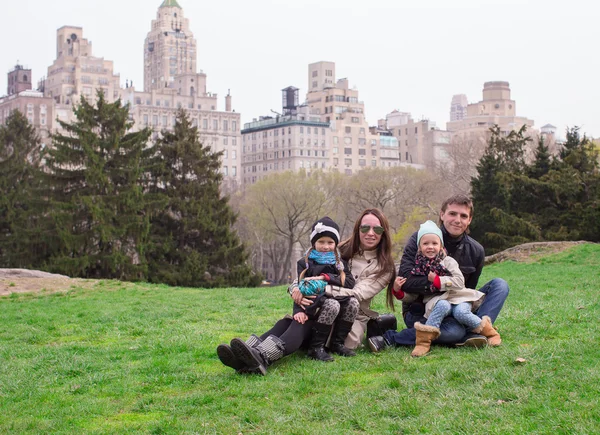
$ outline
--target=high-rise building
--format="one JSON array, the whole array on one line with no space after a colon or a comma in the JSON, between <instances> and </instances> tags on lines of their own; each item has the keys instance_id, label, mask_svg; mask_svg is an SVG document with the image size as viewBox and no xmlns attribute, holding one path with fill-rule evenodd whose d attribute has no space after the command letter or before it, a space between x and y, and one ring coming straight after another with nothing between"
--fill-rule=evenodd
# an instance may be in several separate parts
<instances>
[{"instance_id":1,"label":"high-rise building","mask_svg":"<svg viewBox=\"0 0 600 435\"><path fill-rule=\"evenodd\" d=\"M372 134L364 115L364 102L359 100L359 94L357 89L350 89L348 78L343 78L336 81L334 63L321 61L309 65L309 90L305 99L311 114L320 116L322 121L330 123L332 140L330 168L347 174L351 174L367 167L390 167L398 165L398 144L395 138L377 134Z\"/></svg>"},{"instance_id":2,"label":"high-rise building","mask_svg":"<svg viewBox=\"0 0 600 435\"><path fill-rule=\"evenodd\" d=\"M36 128L42 142L46 145L50 143L50 134L52 130L54 115L54 107L52 98L46 98L42 92L36 90L32 90L32 71L17 64L13 70L8 73L8 94L4 97L0 97L0 125L4 125L13 110L19 110L28 120L31 125Z\"/></svg>"},{"instance_id":3,"label":"high-rise building","mask_svg":"<svg viewBox=\"0 0 600 435\"><path fill-rule=\"evenodd\" d=\"M81 96L87 99L95 100L97 91L102 90L107 101L112 102L118 99L120 95L120 76L113 73L113 62L100 57L93 56L91 43L83 37L83 31L82 27L64 26L57 30L57 37L56 58L53 63L48 69L47 77L43 82L43 91L45 96L54 100L55 104L55 115L59 119L66 122L72 122L74 118L73 108L74 104L78 104ZM57 123L54 128L59 128Z\"/></svg>"},{"instance_id":4,"label":"high-rise building","mask_svg":"<svg viewBox=\"0 0 600 435\"><path fill-rule=\"evenodd\" d=\"M243 185L253 184L270 174L290 170L294 171L303 169L308 172L319 169L325 169L330 167L330 153L331 135L330 124L321 120L320 116L310 114L308 106L298 106L293 103L298 101L298 89L294 87L289 87L282 90L282 96L284 114L273 116L263 116L253 122L245 123L242 132L243 143L242 154Z\"/></svg>"},{"instance_id":5,"label":"high-rise building","mask_svg":"<svg viewBox=\"0 0 600 435\"><path fill-rule=\"evenodd\" d=\"M524 125L528 127L533 127L534 122L524 117L520 117L516 115L516 102L511 99L511 90L508 82L502 81L484 82L483 95L483 99L477 103L467 105L467 114L462 119L451 121L447 123L447 130L456 135L468 136L474 139L485 142L489 134L489 130L493 125L498 125L503 133L507 134L513 130L517 131Z\"/></svg>"},{"instance_id":6,"label":"high-rise building","mask_svg":"<svg viewBox=\"0 0 600 435\"><path fill-rule=\"evenodd\" d=\"M137 91L135 86L127 84L121 91L121 96L124 101L129 103L131 115L135 123L134 128L150 127L154 132L154 137L158 136L163 128L169 130L173 128L177 111L181 108L185 109L193 125L198 128L201 142L216 152L223 152L221 169L224 177L224 188L228 190L236 188L241 182L241 121L240 114L232 110L232 98L230 94L224 97L225 111L218 110L218 95L207 91L207 74L196 69L196 42L190 29L189 19L184 18L183 9L176 0L164 0L158 9L156 19L152 21L151 28L144 43L144 92Z\"/></svg>"},{"instance_id":7,"label":"high-rise building","mask_svg":"<svg viewBox=\"0 0 600 435\"><path fill-rule=\"evenodd\" d=\"M393 136L398 139L399 149L399 160L401 165L415 166L419 168L428 167L434 167L439 164L443 164L447 156L447 148L450 143L451 133L437 128L435 122L425 119L414 121L409 112L401 112L395 111L385 116L388 121L387 127Z\"/></svg>"},{"instance_id":8,"label":"high-rise building","mask_svg":"<svg viewBox=\"0 0 600 435\"><path fill-rule=\"evenodd\" d=\"M158 9L156 19L151 22L151 29L146 38L144 45L144 91L149 92L153 89L159 89L171 87L178 87L175 77L187 77L185 85L191 88L189 93L202 92L197 83L194 83L193 77L196 73L197 54L196 49L196 41L190 29L189 20L185 18L183 10L176 0L164 0Z\"/></svg>"},{"instance_id":9,"label":"high-rise building","mask_svg":"<svg viewBox=\"0 0 600 435\"><path fill-rule=\"evenodd\" d=\"M21 65L17 64L12 71L8 72L8 79L7 94L8 96L19 93L23 91L32 89L32 83L31 70L25 68Z\"/></svg>"},{"instance_id":10,"label":"high-rise building","mask_svg":"<svg viewBox=\"0 0 600 435\"><path fill-rule=\"evenodd\" d=\"M468 102L467 98L465 94L458 94L453 96L451 103L450 117L450 121L458 121L463 119L467 114L467 110Z\"/></svg>"}]
</instances>

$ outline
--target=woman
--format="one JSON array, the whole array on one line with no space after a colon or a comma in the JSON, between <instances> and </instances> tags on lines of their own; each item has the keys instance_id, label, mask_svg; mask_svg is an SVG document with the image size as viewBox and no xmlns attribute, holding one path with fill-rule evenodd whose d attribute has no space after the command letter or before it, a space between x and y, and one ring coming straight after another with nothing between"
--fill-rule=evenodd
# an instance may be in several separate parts
<instances>
[{"instance_id":1,"label":"woman","mask_svg":"<svg viewBox=\"0 0 600 435\"><path fill-rule=\"evenodd\" d=\"M334 296L354 296L359 302L359 312L345 341L345 348L356 349L361 343L369 320L378 318L378 313L370 309L371 302L375 296L392 282L395 276L395 267L391 251L391 239L388 221L381 211L375 208L365 210L356 221L350 238L340 244L339 248L343 259L349 262L351 271L356 283L353 289L327 285L326 294ZM304 307L312 304L312 300L303 296L293 283L290 288L292 297L297 304ZM387 297L388 306L393 307L393 297Z\"/></svg>"}]
</instances>

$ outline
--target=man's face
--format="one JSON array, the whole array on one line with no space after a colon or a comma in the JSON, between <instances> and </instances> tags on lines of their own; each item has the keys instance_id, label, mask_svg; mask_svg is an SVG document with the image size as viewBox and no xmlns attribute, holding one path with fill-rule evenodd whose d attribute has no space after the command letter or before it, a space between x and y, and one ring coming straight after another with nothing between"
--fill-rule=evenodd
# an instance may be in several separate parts
<instances>
[{"instance_id":1,"label":"man's face","mask_svg":"<svg viewBox=\"0 0 600 435\"><path fill-rule=\"evenodd\" d=\"M449 204L444 212L440 212L440 218L448 233L453 237L459 237L466 231L471 222L472 218L469 207L465 205L453 204Z\"/></svg>"}]
</instances>

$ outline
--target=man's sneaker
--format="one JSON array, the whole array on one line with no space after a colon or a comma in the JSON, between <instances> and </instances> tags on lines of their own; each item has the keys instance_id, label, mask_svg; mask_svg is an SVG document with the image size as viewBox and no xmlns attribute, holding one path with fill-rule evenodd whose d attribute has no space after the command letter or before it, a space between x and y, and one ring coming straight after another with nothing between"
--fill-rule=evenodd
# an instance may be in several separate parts
<instances>
[{"instance_id":1,"label":"man's sneaker","mask_svg":"<svg viewBox=\"0 0 600 435\"><path fill-rule=\"evenodd\" d=\"M387 347L391 346L390 345L386 339L382 336L374 336L368 338L368 344L372 352L376 353L379 352Z\"/></svg>"},{"instance_id":2,"label":"man's sneaker","mask_svg":"<svg viewBox=\"0 0 600 435\"><path fill-rule=\"evenodd\" d=\"M468 333L463 338L460 342L456 343L456 347L465 347L482 348L487 346L488 342L486 337L478 334Z\"/></svg>"}]
</instances>

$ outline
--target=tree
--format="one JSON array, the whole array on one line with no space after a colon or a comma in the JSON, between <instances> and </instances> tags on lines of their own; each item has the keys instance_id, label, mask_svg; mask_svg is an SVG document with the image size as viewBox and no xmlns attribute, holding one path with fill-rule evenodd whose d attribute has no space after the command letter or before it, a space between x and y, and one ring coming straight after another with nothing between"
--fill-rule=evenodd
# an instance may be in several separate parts
<instances>
[{"instance_id":1,"label":"tree","mask_svg":"<svg viewBox=\"0 0 600 435\"><path fill-rule=\"evenodd\" d=\"M145 148L151 133L147 128L134 133L129 131L133 125L129 120L128 105L123 106L120 100L113 103L107 102L102 92L98 92L96 104L92 104L82 97L79 104L74 110L76 120L72 123L58 121L64 133L55 134L46 158L47 170L46 179L49 214L55 226L58 243L58 252L52 254L48 264L50 270L72 276L92 278L114 278L126 280L140 280L146 277L145 250L149 228L149 219L145 209L144 197L140 181L146 170L144 165L154 150Z\"/></svg>"},{"instance_id":2,"label":"tree","mask_svg":"<svg viewBox=\"0 0 600 435\"><path fill-rule=\"evenodd\" d=\"M228 202L228 198L220 195L222 176L219 171L221 153L215 153L198 141L198 129L192 126L184 110L179 110L173 131L163 131L156 143L156 150L162 162L161 166L152 170L153 176L147 194L152 195L156 203L165 204L163 209L151 215L150 244L147 255L150 281L182 286L205 287L235 286L239 287L256 286L261 280L247 264L248 256L245 249L233 227L236 217Z\"/></svg>"},{"instance_id":3,"label":"tree","mask_svg":"<svg viewBox=\"0 0 600 435\"><path fill-rule=\"evenodd\" d=\"M322 186L322 173L317 171L308 176L305 171L295 172L287 171L280 173L274 174L261 180L247 189L241 211L247 218L256 235L256 241L261 244L261 248L274 266L276 282L287 282L290 274L295 277L295 264L296 258L292 258L296 243L306 247L308 238L312 224L325 213L330 214L330 209L326 207L330 198Z\"/></svg>"},{"instance_id":4,"label":"tree","mask_svg":"<svg viewBox=\"0 0 600 435\"><path fill-rule=\"evenodd\" d=\"M42 152L42 147L39 137L24 115L19 110L14 110L7 119L5 125L0 126L0 267L11 267L26 268L43 261L47 251L43 248L43 244L39 244L40 238L38 233L41 229L37 224L36 215L32 212L35 202L34 194L37 183L39 168Z\"/></svg>"},{"instance_id":5,"label":"tree","mask_svg":"<svg viewBox=\"0 0 600 435\"><path fill-rule=\"evenodd\" d=\"M516 177L522 176L527 168L524 158L525 145L532 140L525 135L526 127L522 127L518 132L513 130L505 136L497 125L490 129L491 135L486 149L483 156L477 165L477 176L472 179L471 185L473 202L477 211L476 218L470 227L474 237L482 243L489 254L520 243L538 239L539 235L539 230L529 222L513 214L513 206L511 194L511 186Z\"/></svg>"}]
</instances>

